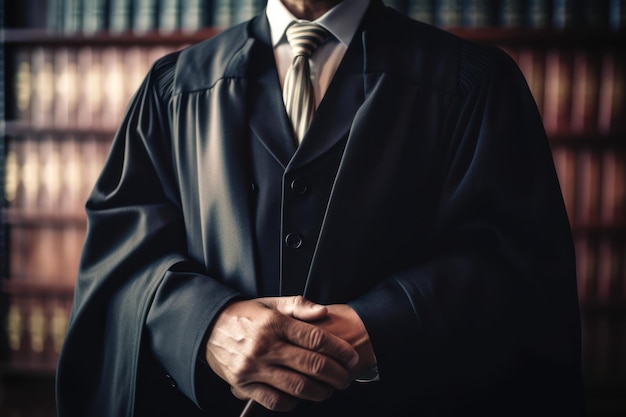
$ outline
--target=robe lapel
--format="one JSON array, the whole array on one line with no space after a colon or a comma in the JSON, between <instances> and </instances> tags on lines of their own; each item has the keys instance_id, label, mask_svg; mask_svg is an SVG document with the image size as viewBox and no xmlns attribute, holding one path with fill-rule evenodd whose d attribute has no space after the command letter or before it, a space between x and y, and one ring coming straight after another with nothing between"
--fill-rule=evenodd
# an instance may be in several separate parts
<instances>
[{"instance_id":1,"label":"robe lapel","mask_svg":"<svg viewBox=\"0 0 626 417\"><path fill-rule=\"evenodd\" d=\"M252 63L249 75L250 83L250 126L253 133L282 167L286 168L296 149L294 138L282 98L282 92L276 68L269 32L269 25L265 17L260 17L253 23L253 34L256 38L255 46L250 57Z\"/></svg>"}]
</instances>

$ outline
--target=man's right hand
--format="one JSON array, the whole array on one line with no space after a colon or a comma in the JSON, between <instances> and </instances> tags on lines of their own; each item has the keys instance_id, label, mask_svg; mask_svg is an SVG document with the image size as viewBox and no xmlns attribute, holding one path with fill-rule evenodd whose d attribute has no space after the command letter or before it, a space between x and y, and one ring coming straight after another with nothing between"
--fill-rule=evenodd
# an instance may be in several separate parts
<instances>
[{"instance_id":1,"label":"man's right hand","mask_svg":"<svg viewBox=\"0 0 626 417\"><path fill-rule=\"evenodd\" d=\"M345 389L351 382L350 371L358 362L358 355L349 343L314 325L300 320L312 321L326 317L326 308L313 303L300 296L292 297L275 297L233 302L227 306L217 318L210 332L206 347L207 362L214 372L231 385L234 395L242 399L251 398L266 408L276 411L289 411L295 407L298 399L322 401L328 398L335 389Z\"/></svg>"}]
</instances>

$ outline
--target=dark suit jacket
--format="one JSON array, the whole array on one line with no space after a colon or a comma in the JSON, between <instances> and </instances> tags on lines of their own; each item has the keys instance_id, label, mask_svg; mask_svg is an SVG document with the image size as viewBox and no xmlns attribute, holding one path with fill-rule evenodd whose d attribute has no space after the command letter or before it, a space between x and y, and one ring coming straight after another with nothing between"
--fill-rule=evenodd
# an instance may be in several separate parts
<instances>
[{"instance_id":1,"label":"dark suit jacket","mask_svg":"<svg viewBox=\"0 0 626 417\"><path fill-rule=\"evenodd\" d=\"M414 22L374 0L301 145L296 151L282 103L265 16L157 61L133 99L113 143L110 156L86 207L89 223L70 327L57 373L59 417L86 417L230 415L243 407L201 361L205 333L222 307L236 297L302 293L319 303L349 303L366 323L377 357L382 382L355 385L323 404L302 404L296 411L305 416L340 410L349 415L581 415L580 336L573 252L569 227L541 119L521 74L510 58L499 50L475 45L427 25Z\"/></svg>"}]
</instances>

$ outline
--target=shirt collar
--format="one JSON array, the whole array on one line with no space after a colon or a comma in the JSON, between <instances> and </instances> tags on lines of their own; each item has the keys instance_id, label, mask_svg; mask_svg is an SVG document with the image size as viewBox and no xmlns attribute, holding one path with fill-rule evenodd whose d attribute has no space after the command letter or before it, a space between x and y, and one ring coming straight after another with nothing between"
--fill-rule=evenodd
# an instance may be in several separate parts
<instances>
[{"instance_id":1,"label":"shirt collar","mask_svg":"<svg viewBox=\"0 0 626 417\"><path fill-rule=\"evenodd\" d=\"M356 31L369 4L369 1L357 0L343 0L338 4L315 21L329 31L333 36L347 47L350 43ZM266 13L270 27L272 44L275 48L281 41L285 40L284 35L286 29L292 21L298 20L283 4L280 0L268 0L266 8Z\"/></svg>"}]
</instances>

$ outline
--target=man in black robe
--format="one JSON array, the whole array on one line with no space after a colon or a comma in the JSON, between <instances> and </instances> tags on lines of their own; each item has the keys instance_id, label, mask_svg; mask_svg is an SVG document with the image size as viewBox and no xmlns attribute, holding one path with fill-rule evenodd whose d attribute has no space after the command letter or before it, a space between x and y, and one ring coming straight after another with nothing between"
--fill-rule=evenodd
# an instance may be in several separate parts
<instances>
[{"instance_id":1,"label":"man in black robe","mask_svg":"<svg viewBox=\"0 0 626 417\"><path fill-rule=\"evenodd\" d=\"M135 95L113 143L110 156L86 206L89 221L71 321L57 375L58 417L88 417L236 415L248 398L266 408L298 415L413 416L581 416L580 331L571 235L542 122L522 75L511 59L498 49L476 45L430 26L410 20L375 0L269 0L268 13L157 61ZM281 14L320 23L330 32L326 55L337 66L327 73L322 62L311 72L318 83L329 77L306 135L297 142L282 99L284 33L273 33L282 19L269 10L283 7ZM359 14L353 33L343 33L344 24L357 10Z\"/></svg>"}]
</instances>

